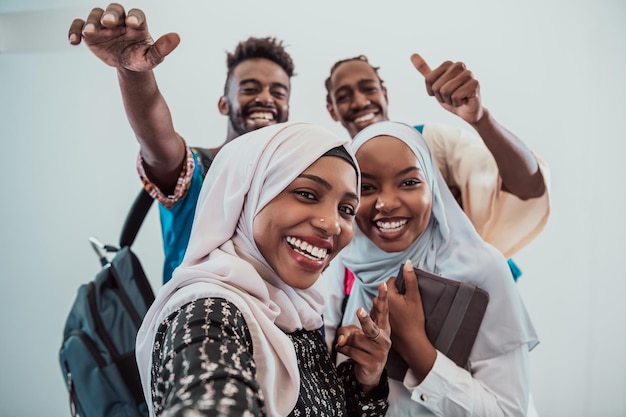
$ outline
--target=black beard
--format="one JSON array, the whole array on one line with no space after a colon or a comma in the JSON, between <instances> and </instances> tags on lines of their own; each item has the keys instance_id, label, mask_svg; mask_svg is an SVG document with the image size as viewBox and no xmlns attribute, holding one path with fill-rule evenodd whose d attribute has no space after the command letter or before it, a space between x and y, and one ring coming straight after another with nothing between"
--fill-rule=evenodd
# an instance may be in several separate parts
<instances>
[{"instance_id":1,"label":"black beard","mask_svg":"<svg viewBox=\"0 0 626 417\"><path fill-rule=\"evenodd\" d=\"M248 133L247 132L243 126L243 124L239 122L238 118L231 112L228 117L231 125L233 129L237 134L239 136L244 135L242 134Z\"/></svg>"}]
</instances>

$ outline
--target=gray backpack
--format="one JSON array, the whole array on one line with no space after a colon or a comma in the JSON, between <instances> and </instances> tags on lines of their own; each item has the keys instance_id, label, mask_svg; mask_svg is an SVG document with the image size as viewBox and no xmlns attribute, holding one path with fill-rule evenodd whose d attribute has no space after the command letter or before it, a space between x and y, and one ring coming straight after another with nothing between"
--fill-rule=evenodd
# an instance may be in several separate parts
<instances>
[{"instance_id":1,"label":"gray backpack","mask_svg":"<svg viewBox=\"0 0 626 417\"><path fill-rule=\"evenodd\" d=\"M151 196L142 189L127 216L118 247L102 244L92 237L90 241L99 258L103 268L91 282L81 285L66 321L59 356L60 365L69 393L71 416L94 417L145 417L149 414L142 390L135 358L135 341L138 329L155 296L137 257L130 249L136 234L153 200ZM110 262L106 254L114 254Z\"/></svg>"}]
</instances>

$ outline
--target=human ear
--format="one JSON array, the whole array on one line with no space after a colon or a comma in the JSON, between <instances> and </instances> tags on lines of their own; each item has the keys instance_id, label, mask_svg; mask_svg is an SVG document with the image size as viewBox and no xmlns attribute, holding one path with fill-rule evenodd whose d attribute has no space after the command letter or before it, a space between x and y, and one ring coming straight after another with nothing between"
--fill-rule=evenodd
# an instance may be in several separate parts
<instances>
[{"instance_id":1,"label":"human ear","mask_svg":"<svg viewBox=\"0 0 626 417\"><path fill-rule=\"evenodd\" d=\"M226 97L225 96L221 96L218 101L218 109L221 115L228 115L230 114L230 110L228 101Z\"/></svg>"}]
</instances>

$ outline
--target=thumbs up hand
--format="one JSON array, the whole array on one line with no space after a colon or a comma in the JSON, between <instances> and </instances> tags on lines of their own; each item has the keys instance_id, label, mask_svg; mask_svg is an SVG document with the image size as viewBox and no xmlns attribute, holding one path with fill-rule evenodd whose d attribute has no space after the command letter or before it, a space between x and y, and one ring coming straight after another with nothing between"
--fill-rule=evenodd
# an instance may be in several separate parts
<instances>
[{"instance_id":1,"label":"thumbs up hand","mask_svg":"<svg viewBox=\"0 0 626 417\"><path fill-rule=\"evenodd\" d=\"M483 117L484 110L482 106L480 94L480 84L462 62L456 62L446 61L432 71L428 64L417 52L411 56L411 61L416 69L424 76L427 93L431 96L434 96L443 108L460 117L467 122L471 124L475 123Z\"/></svg>"}]
</instances>

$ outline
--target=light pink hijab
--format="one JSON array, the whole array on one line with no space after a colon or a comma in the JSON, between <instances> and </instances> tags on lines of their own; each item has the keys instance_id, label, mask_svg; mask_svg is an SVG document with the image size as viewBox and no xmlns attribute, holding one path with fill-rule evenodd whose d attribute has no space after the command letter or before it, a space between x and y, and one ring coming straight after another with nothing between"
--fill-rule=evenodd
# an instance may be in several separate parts
<instances>
[{"instance_id":1,"label":"light pink hijab","mask_svg":"<svg viewBox=\"0 0 626 417\"><path fill-rule=\"evenodd\" d=\"M140 328L136 345L136 355L145 397L152 413L151 382L151 359L155 334L162 320L181 306L195 299L209 297L222 297L232 302L242 311L252 336L258 381L262 389L269 416L287 415L294 408L299 392L300 380L294 348L285 333L301 329L313 330L322 327L321 314L326 303L319 282L305 290L294 289L283 282L264 260L253 239L253 222L257 213L292 182L301 173L321 156L332 148L343 146L355 161L348 141L322 128L306 123L285 123L260 129L241 136L223 147L209 169L200 194L187 251L181 265L174 271L172 279L160 289Z\"/></svg>"}]
</instances>

